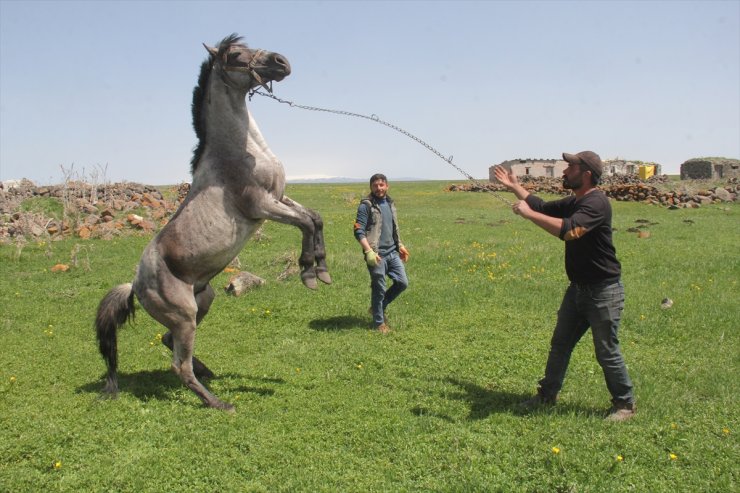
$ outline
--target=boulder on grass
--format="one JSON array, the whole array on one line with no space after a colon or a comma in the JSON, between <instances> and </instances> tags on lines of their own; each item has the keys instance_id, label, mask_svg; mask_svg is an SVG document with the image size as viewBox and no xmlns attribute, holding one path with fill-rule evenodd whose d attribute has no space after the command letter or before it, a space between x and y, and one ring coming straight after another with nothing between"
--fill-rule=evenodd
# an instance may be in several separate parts
<instances>
[{"instance_id":1,"label":"boulder on grass","mask_svg":"<svg viewBox=\"0 0 740 493\"><path fill-rule=\"evenodd\" d=\"M248 272L240 272L240 273L230 278L229 283L224 289L228 293L238 297L252 289L256 288L265 284L265 280L255 275Z\"/></svg>"}]
</instances>

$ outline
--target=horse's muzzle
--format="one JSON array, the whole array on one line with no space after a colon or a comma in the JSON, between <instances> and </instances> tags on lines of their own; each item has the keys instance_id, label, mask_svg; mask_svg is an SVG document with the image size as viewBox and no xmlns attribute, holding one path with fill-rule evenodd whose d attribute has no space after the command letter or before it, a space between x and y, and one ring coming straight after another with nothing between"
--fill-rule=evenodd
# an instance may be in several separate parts
<instances>
[{"instance_id":1,"label":"horse's muzzle","mask_svg":"<svg viewBox=\"0 0 740 493\"><path fill-rule=\"evenodd\" d=\"M289 75L290 75L291 71L290 63L288 61L285 57L277 53L273 53L271 57L270 64L271 66L275 67L275 74L273 78L274 81L280 81Z\"/></svg>"}]
</instances>

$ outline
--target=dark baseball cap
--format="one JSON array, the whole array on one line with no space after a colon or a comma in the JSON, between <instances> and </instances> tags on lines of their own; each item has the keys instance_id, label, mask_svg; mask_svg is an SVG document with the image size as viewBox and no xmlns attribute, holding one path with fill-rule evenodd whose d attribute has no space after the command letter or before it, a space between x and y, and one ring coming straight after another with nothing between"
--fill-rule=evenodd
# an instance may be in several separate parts
<instances>
[{"instance_id":1,"label":"dark baseball cap","mask_svg":"<svg viewBox=\"0 0 740 493\"><path fill-rule=\"evenodd\" d=\"M563 153L562 156L565 161L572 164L578 164L591 171L595 180L598 180L601 176L603 172L603 164L599 155L591 151L583 151L576 154Z\"/></svg>"}]
</instances>

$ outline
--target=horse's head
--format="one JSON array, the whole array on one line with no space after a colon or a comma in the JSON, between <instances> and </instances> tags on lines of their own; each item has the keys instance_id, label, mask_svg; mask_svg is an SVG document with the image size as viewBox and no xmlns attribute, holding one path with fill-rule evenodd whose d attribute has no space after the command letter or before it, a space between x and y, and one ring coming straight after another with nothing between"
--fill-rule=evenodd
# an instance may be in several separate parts
<instances>
[{"instance_id":1,"label":"horse's head","mask_svg":"<svg viewBox=\"0 0 740 493\"><path fill-rule=\"evenodd\" d=\"M225 81L228 85L241 88L248 91L260 85L271 93L271 81L280 81L290 74L291 70L288 60L280 54L259 49L249 49L245 44L241 43L241 38L234 34L222 40L216 49L203 44L210 55L213 68L220 70Z\"/></svg>"}]
</instances>

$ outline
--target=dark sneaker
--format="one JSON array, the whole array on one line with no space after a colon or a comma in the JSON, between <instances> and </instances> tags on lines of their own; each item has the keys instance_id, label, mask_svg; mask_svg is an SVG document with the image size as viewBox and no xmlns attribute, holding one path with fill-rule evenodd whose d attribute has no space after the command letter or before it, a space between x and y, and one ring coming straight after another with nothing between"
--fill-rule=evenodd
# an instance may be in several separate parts
<instances>
[{"instance_id":1,"label":"dark sneaker","mask_svg":"<svg viewBox=\"0 0 740 493\"><path fill-rule=\"evenodd\" d=\"M606 418L607 421L620 422L626 421L630 419L635 415L636 411L636 407L634 403L614 403L609 413Z\"/></svg>"},{"instance_id":2,"label":"dark sneaker","mask_svg":"<svg viewBox=\"0 0 740 493\"><path fill-rule=\"evenodd\" d=\"M382 334L387 334L392 331L391 330L389 326L387 324L383 323L377 327L377 330Z\"/></svg>"},{"instance_id":3,"label":"dark sneaker","mask_svg":"<svg viewBox=\"0 0 740 493\"><path fill-rule=\"evenodd\" d=\"M522 402L517 406L524 411L531 411L543 407L550 406L554 406L557 400L557 396L547 396L539 393L531 398Z\"/></svg>"}]
</instances>

